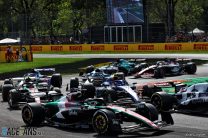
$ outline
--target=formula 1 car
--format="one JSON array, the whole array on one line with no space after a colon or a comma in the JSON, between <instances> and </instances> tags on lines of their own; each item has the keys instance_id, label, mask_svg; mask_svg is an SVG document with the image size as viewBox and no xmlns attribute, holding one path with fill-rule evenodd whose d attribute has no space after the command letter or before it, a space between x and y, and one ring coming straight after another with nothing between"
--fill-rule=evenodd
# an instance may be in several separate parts
<instances>
[{"instance_id":1,"label":"formula 1 car","mask_svg":"<svg viewBox=\"0 0 208 138\"><path fill-rule=\"evenodd\" d=\"M151 82L144 84L137 84L135 85L137 93L138 91L139 93L139 95L151 98L152 95L157 92L161 92L162 91L167 93L168 94L172 95L178 92L179 92L180 89L184 87L190 86L194 84L208 82L208 77L200 77L198 78L190 78L178 80L173 80L157 82Z\"/></svg>"},{"instance_id":2,"label":"formula 1 car","mask_svg":"<svg viewBox=\"0 0 208 138\"><path fill-rule=\"evenodd\" d=\"M7 79L4 80L4 83L2 87L2 97L3 101L7 101L8 99L9 91L12 89L17 87L21 81L23 81L27 78L29 77L31 80L40 83L40 82L44 82L48 83L49 86L58 87L60 88L62 84L62 77L59 73L55 73L55 69L53 68L44 68L40 69L32 69L32 71L28 73L26 73L23 77L19 77Z\"/></svg>"},{"instance_id":3,"label":"formula 1 car","mask_svg":"<svg viewBox=\"0 0 208 138\"><path fill-rule=\"evenodd\" d=\"M174 109L181 110L185 109L188 110L195 112L203 112L207 111L208 107L208 83L198 83L187 87L183 87L176 93L172 95L168 94L164 92L157 92L152 95L151 99L151 103L157 107L157 109L162 110L166 110L174 108Z\"/></svg>"},{"instance_id":4,"label":"formula 1 car","mask_svg":"<svg viewBox=\"0 0 208 138\"><path fill-rule=\"evenodd\" d=\"M10 90L8 96L8 104L11 110L12 109L17 109L21 103L22 104L23 104L31 102L36 102L40 103L41 102L45 102L54 101L58 99L63 95L58 87L54 87L50 88L48 84L43 82L44 83L36 83L27 81L23 82L24 81L20 82L17 88L13 89Z\"/></svg>"},{"instance_id":5,"label":"formula 1 car","mask_svg":"<svg viewBox=\"0 0 208 138\"><path fill-rule=\"evenodd\" d=\"M82 81L83 79L83 83L91 83L95 86L99 86L110 77L110 75L103 72L103 71L99 69L95 69L95 70L90 73L89 73L84 76L83 75Z\"/></svg>"},{"instance_id":6,"label":"formula 1 car","mask_svg":"<svg viewBox=\"0 0 208 138\"><path fill-rule=\"evenodd\" d=\"M141 62L141 61L145 61L142 59L138 60L140 59L127 60L123 59L119 59L115 62L110 62L106 65L98 67L97 68L102 71L106 74L110 74L110 75L115 73L118 72L122 72L126 75L135 73L139 71L140 71L148 66L146 62ZM86 68L86 73L89 73L96 69L95 67L91 65ZM82 70L80 73L80 75L83 75L84 74ZM141 63L139 63L140 61Z\"/></svg>"},{"instance_id":7,"label":"formula 1 car","mask_svg":"<svg viewBox=\"0 0 208 138\"><path fill-rule=\"evenodd\" d=\"M114 105L108 105L101 99L87 97L81 93L71 93L68 95L64 96L58 100L54 102L50 102L45 104L31 103L25 105L22 109L22 118L24 122L27 126L38 126L41 124L46 123L53 126L65 126L79 128L84 128L92 126L95 131L99 134L104 135L116 135L122 132L146 130L158 131L162 127L174 124L173 120L170 113L166 112L161 114L162 118L162 121L158 121L158 113L156 109L153 105L149 104L141 103L135 105L136 109L132 110ZM120 124L125 124L126 120L128 122L132 122L133 125L129 126L124 126Z\"/></svg>"},{"instance_id":8,"label":"formula 1 car","mask_svg":"<svg viewBox=\"0 0 208 138\"><path fill-rule=\"evenodd\" d=\"M122 103L129 104L133 104L139 101L139 99L136 92L132 89L134 89L134 86L129 86L129 85L125 79L124 73L120 72L119 72L117 73L116 73L107 78L106 78L101 81L99 86L92 82L88 81L87 81L84 83L79 83L79 79L77 78L71 78L70 83L71 84L67 84L66 92L67 91L72 92L83 91L81 90L86 90L86 92L94 92L94 95L98 98L104 98L104 101L110 103L115 102L119 102L121 105ZM129 101L131 102L126 102Z\"/></svg>"},{"instance_id":9,"label":"formula 1 car","mask_svg":"<svg viewBox=\"0 0 208 138\"><path fill-rule=\"evenodd\" d=\"M185 63L183 61L183 64L180 63L175 60L171 61L172 60L167 60L163 61L159 61L154 65L152 65L140 71L135 74L134 75L135 78L144 77L149 76L147 77L162 78L166 76L172 76L184 74L184 73L193 74L197 71L197 67L195 63L191 62Z\"/></svg>"},{"instance_id":10,"label":"formula 1 car","mask_svg":"<svg viewBox=\"0 0 208 138\"><path fill-rule=\"evenodd\" d=\"M118 72L111 77L113 78L110 78L104 82L101 86L96 88L96 96L97 98L101 97L104 98L105 101L109 103L114 102L122 104L124 103L126 104L133 104L139 102L139 98L137 94L134 90L134 85L130 86L126 80L125 79L124 73L120 72ZM131 102L129 103L129 98Z\"/></svg>"},{"instance_id":11,"label":"formula 1 car","mask_svg":"<svg viewBox=\"0 0 208 138\"><path fill-rule=\"evenodd\" d=\"M48 82L48 84L53 86L55 87L59 87L59 89L62 85L62 77L60 73L56 73L55 70L55 68L41 68L37 69L32 69L32 71L24 75L24 78L29 77L36 77L34 78L40 82Z\"/></svg>"}]
</instances>

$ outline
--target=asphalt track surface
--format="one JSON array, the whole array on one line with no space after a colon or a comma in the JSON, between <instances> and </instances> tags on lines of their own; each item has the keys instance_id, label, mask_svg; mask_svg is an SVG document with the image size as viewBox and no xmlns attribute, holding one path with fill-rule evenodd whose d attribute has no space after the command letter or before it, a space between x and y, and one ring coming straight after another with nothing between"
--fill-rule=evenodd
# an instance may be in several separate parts
<instances>
[{"instance_id":1,"label":"asphalt track surface","mask_svg":"<svg viewBox=\"0 0 208 138\"><path fill-rule=\"evenodd\" d=\"M141 137L150 137L173 138L179 138L188 137L186 138L192 137L207 138L208 136L208 116L201 116L182 114L177 113L173 113L172 115L175 122L174 126L169 126L161 129L161 131L157 132L141 132L126 134L119 135L118 137L132 138ZM60 128L48 126L44 126L38 127L37 130L38 131L42 133L42 137L49 138L81 138L86 137L84 138L98 137L102 137L104 136L99 136L95 133L94 133L92 129L78 129ZM0 138L1 136L2 127L15 128L24 127L25 125L22 120L21 115L21 111L19 110L11 110L8 108L8 104L3 102L0 102ZM143 79L134 79L131 76L127 77L127 81L130 83L138 82L136 83L152 82L166 80L174 79L178 79L194 77L201 77L208 76L207 67L208 69L208 64L204 64L204 65L198 67L197 73L194 75L184 75L172 77L167 77L164 79L153 79L149 78ZM67 82L69 82L70 78L77 75L73 75L69 76L63 76L63 83L62 92L64 92L66 87ZM37 136L31 136L34 137L40 137L40 136L35 135ZM0 96L0 101L2 101L1 97L1 93ZM19 136L22 137L29 137L27 136Z\"/></svg>"},{"instance_id":2,"label":"asphalt track surface","mask_svg":"<svg viewBox=\"0 0 208 138\"><path fill-rule=\"evenodd\" d=\"M176 54L172 53L174 54L169 53L165 54L157 53L159 54L34 54L34 58L151 58L149 59L155 58L153 59L162 58L181 58L198 59L208 59L208 54Z\"/></svg>"}]
</instances>

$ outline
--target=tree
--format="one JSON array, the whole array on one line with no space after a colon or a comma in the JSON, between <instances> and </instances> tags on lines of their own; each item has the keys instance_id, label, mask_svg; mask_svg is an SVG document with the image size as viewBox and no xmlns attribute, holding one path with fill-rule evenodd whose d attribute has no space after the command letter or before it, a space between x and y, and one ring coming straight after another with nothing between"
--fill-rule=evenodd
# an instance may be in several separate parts
<instances>
[{"instance_id":1,"label":"tree","mask_svg":"<svg viewBox=\"0 0 208 138\"><path fill-rule=\"evenodd\" d=\"M200 24L200 20L202 16L203 11L204 11L198 0L181 0L176 7L176 22L177 30L182 30L186 32L187 32L193 29L199 25Z\"/></svg>"},{"instance_id":2,"label":"tree","mask_svg":"<svg viewBox=\"0 0 208 138\"><path fill-rule=\"evenodd\" d=\"M148 0L148 5L147 3L148 9L146 10L149 10L150 22L161 22L165 23L166 27L166 30L167 34L171 35L174 34L175 26L175 8L178 1L179 0L153 0L155 1Z\"/></svg>"}]
</instances>

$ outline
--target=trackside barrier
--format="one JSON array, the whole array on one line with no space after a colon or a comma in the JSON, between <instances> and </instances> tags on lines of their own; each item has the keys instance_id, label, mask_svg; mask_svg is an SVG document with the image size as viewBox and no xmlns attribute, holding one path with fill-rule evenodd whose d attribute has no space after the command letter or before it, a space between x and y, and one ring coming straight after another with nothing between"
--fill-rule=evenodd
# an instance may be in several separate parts
<instances>
[{"instance_id":1,"label":"trackside barrier","mask_svg":"<svg viewBox=\"0 0 208 138\"><path fill-rule=\"evenodd\" d=\"M128 44L80 44L60 45L31 45L32 51L30 51L30 46L26 45L22 45L22 56L25 61L32 61L32 53L39 52L75 52L73 53L80 52L85 52L89 51L94 52L103 52L107 51L112 52L151 52L193 52L208 51L208 42L199 42L193 43L189 42L191 43L148 43ZM7 46L3 45L5 46L0 46L0 62L7 62L7 57L8 59L7 53L6 55ZM12 62L16 61L18 57L14 54L16 49L20 49L20 46L16 45L18 46L12 46L12 50L14 51L12 55Z\"/></svg>"},{"instance_id":2,"label":"trackside barrier","mask_svg":"<svg viewBox=\"0 0 208 138\"><path fill-rule=\"evenodd\" d=\"M25 61L29 62L33 60L33 55L31 50L30 52L30 46L26 45L19 47L21 46L16 45L15 46L11 46L12 52L12 53L8 55L7 52L7 50L8 46L0 46L0 62L14 62ZM19 56L15 54L17 53L16 52L17 48L20 52L21 51Z\"/></svg>"},{"instance_id":3,"label":"trackside barrier","mask_svg":"<svg viewBox=\"0 0 208 138\"><path fill-rule=\"evenodd\" d=\"M106 51L117 52L189 52L194 51L192 52L199 51L208 51L208 42L199 42L195 43L151 43L131 44L85 44L65 45L32 45L32 51L35 52L83 52L87 51L96 52L102 52Z\"/></svg>"}]
</instances>

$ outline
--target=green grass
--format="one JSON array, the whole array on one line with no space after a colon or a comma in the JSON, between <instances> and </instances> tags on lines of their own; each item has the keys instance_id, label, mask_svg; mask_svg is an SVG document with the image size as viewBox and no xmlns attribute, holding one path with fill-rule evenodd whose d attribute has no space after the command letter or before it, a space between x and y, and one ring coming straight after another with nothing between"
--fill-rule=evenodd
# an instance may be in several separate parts
<instances>
[{"instance_id":1,"label":"green grass","mask_svg":"<svg viewBox=\"0 0 208 138\"><path fill-rule=\"evenodd\" d=\"M0 73L12 72L28 69L42 67L52 66L64 64L70 63L74 63L80 61L86 60L87 59L82 59L78 58L74 59L73 57L73 59L65 58L49 58L51 59L43 58L35 58L33 62L25 62L9 63L1 63L0 66Z\"/></svg>"}]
</instances>

